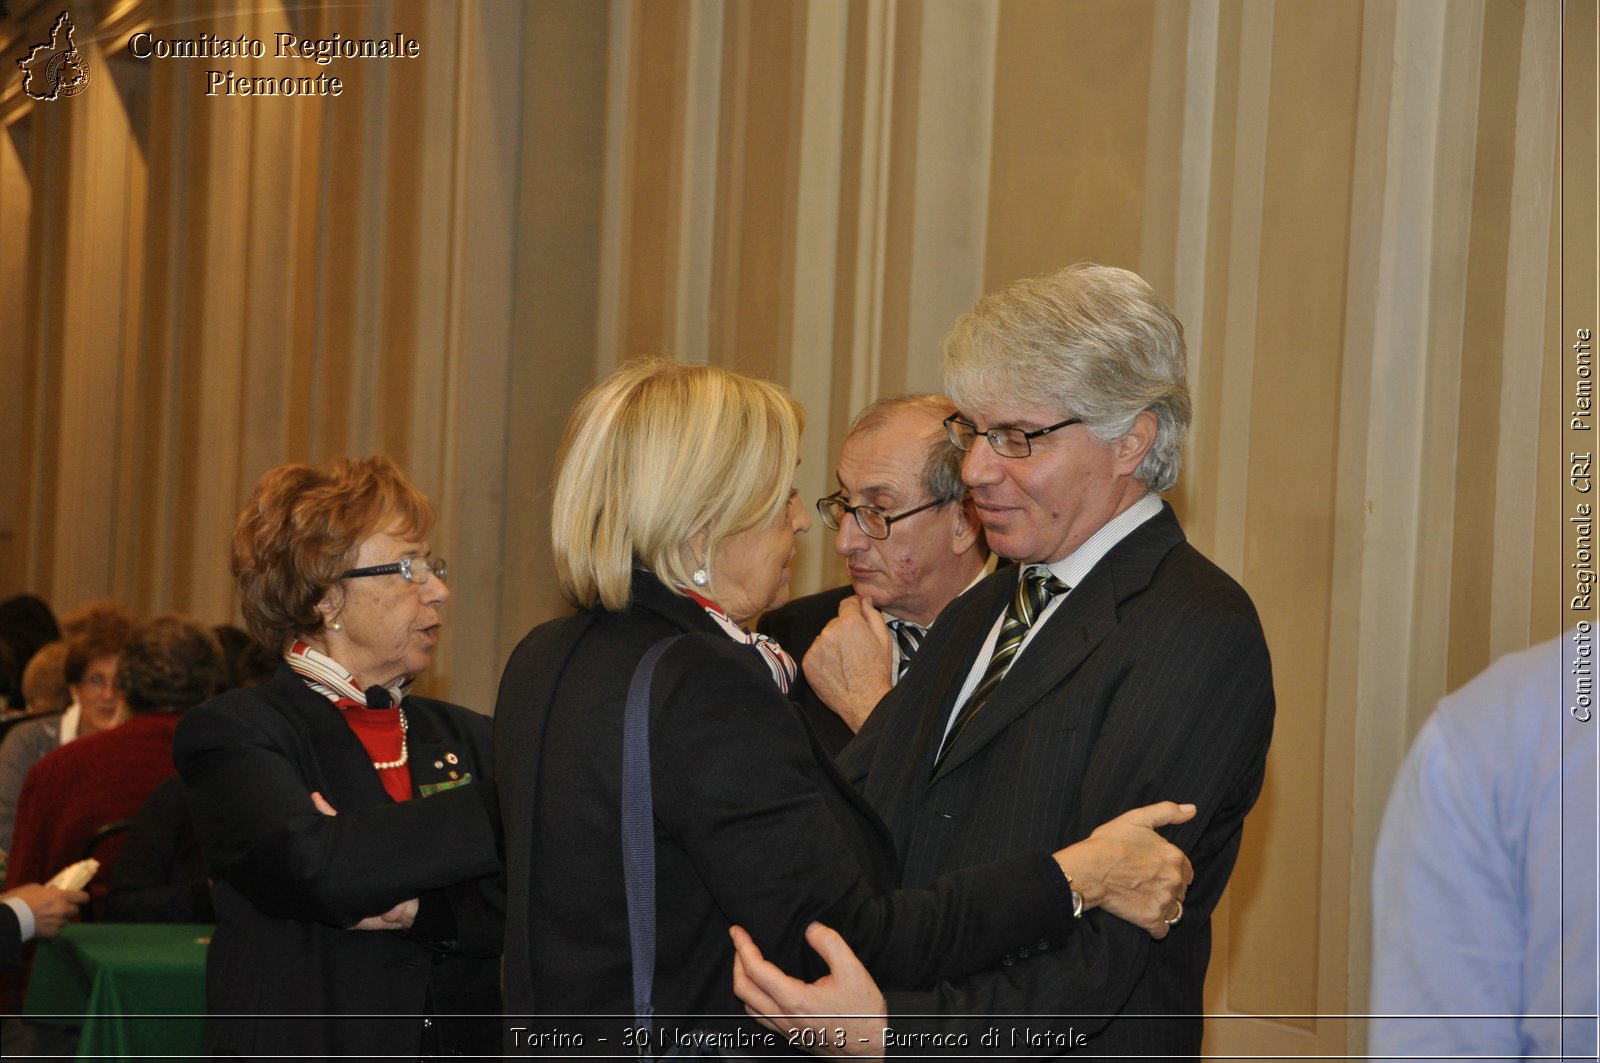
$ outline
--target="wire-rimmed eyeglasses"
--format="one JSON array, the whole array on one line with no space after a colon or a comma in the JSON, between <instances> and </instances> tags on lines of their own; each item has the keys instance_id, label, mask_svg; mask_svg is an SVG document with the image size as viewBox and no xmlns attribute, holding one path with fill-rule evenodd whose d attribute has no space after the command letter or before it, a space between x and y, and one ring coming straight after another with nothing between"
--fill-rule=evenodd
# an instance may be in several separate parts
<instances>
[{"instance_id":1,"label":"wire-rimmed eyeglasses","mask_svg":"<svg viewBox=\"0 0 1600 1063\"><path fill-rule=\"evenodd\" d=\"M338 579L345 579L392 574L400 574L406 581L424 585L432 575L443 581L447 580L448 566L444 559L419 556L406 556L396 562L348 570L340 575Z\"/></svg>"},{"instance_id":2,"label":"wire-rimmed eyeglasses","mask_svg":"<svg viewBox=\"0 0 1600 1063\"><path fill-rule=\"evenodd\" d=\"M816 506L823 523L832 530L839 530L845 513L853 515L860 530L868 537L877 540L886 540L894 523L907 517L944 504L947 500L936 499L897 514L888 514L880 507L869 505L852 506L842 498L842 493L837 493L817 500Z\"/></svg>"},{"instance_id":3,"label":"wire-rimmed eyeglasses","mask_svg":"<svg viewBox=\"0 0 1600 1063\"><path fill-rule=\"evenodd\" d=\"M1029 431L1013 427L980 429L957 414L946 418L943 423L949 440L952 445L963 451L971 451L979 436L986 437L991 447L996 453L1009 458L1022 458L1031 455L1031 440L1066 427L1083 423L1079 418L1070 418L1036 430Z\"/></svg>"}]
</instances>

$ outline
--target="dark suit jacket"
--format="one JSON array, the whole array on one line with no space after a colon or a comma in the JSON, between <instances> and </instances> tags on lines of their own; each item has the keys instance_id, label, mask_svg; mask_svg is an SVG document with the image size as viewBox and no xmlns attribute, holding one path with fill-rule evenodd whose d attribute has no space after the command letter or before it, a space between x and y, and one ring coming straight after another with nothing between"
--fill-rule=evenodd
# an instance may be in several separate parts
<instances>
[{"instance_id":1,"label":"dark suit jacket","mask_svg":"<svg viewBox=\"0 0 1600 1063\"><path fill-rule=\"evenodd\" d=\"M503 900L492 808L491 726L488 718L456 706L415 696L405 699L413 799L397 804L388 796L362 745L327 698L313 691L284 664L266 685L229 692L186 714L175 738L174 758L186 784L197 835L215 880L216 930L207 961L208 1048L217 1055L331 1057L343 1054L415 1058L436 1033L446 1045L498 1050L498 1024L490 1020L436 1021L425 1036L421 1014L498 1012L497 962ZM416 925L407 932L342 929L413 896L422 898ZM310 792L319 791L339 814L324 817L311 804ZM420 788L468 778L470 783L422 797ZM215 1018L229 1013L249 1017L232 1021Z\"/></svg>"},{"instance_id":2,"label":"dark suit jacket","mask_svg":"<svg viewBox=\"0 0 1600 1063\"><path fill-rule=\"evenodd\" d=\"M518 767L498 778L506 832L508 895L504 989L512 1016L613 1016L585 1027L551 1017L527 1025L587 1033L583 1052L616 1052L634 1018L620 826L620 774L623 704L636 664L651 645L666 637L688 632L661 657L652 687L650 737L656 837L657 925L654 1003L660 1029L680 1028L668 1016L730 1016L681 1024L752 1029L732 991L728 925L742 924L775 962L814 978L823 972L802 936L809 921L820 919L842 932L886 985L920 985L993 964L1023 941L1071 932L1070 898L1046 845L1024 856L926 882L927 890L888 892L898 881L891 842L877 818L839 773L754 651L723 634L700 607L642 572L634 579L633 602L624 612L587 611L537 627L515 650L503 678L495 717L497 761Z\"/></svg>"},{"instance_id":3,"label":"dark suit jacket","mask_svg":"<svg viewBox=\"0 0 1600 1063\"><path fill-rule=\"evenodd\" d=\"M764 614L758 624L758 630L778 641L794 658L798 666L824 626L837 615L840 602L854 593L853 587L848 584L796 599L782 607ZM853 739L854 733L809 687L801 668L789 692L789 698L799 704L829 754L835 757Z\"/></svg>"},{"instance_id":4,"label":"dark suit jacket","mask_svg":"<svg viewBox=\"0 0 1600 1063\"><path fill-rule=\"evenodd\" d=\"M1196 871L1182 921L1162 943L1104 912L1090 912L1065 947L1017 953L1003 973L944 984L928 993L890 994L891 1024L898 1030L987 1029L990 1015L1057 1015L1056 1022L1015 1019L1017 1027L1054 1027L1099 1035L1073 1053L1185 1055L1200 1051L1202 991L1210 946L1210 917L1238 854L1243 818L1260 792L1274 708L1268 652L1255 610L1242 588L1188 545L1169 506L1112 549L1051 616L939 768L932 767L945 722L990 626L1002 614L1021 570L1001 570L946 609L919 653L919 663L880 704L840 762L884 818L895 837L908 887L921 885L942 872L1013 853L1053 847L1086 837L1094 827L1133 807L1168 799L1198 804L1196 819L1162 832L1188 854ZM1119 1013L1185 1016L1176 1020L1106 1019ZM910 1019L915 1013L940 1013L944 1018Z\"/></svg>"},{"instance_id":5,"label":"dark suit jacket","mask_svg":"<svg viewBox=\"0 0 1600 1063\"><path fill-rule=\"evenodd\" d=\"M21 927L17 914L7 905L0 905L0 970L10 970L21 966Z\"/></svg>"}]
</instances>

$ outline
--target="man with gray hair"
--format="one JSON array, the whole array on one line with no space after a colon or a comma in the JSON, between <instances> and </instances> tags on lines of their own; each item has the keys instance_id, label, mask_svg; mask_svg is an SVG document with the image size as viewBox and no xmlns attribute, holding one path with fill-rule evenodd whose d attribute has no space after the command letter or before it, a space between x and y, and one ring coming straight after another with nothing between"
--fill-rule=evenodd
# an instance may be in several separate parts
<instances>
[{"instance_id":1,"label":"man with gray hair","mask_svg":"<svg viewBox=\"0 0 1600 1063\"><path fill-rule=\"evenodd\" d=\"M1199 1054L1211 916L1238 855L1244 817L1259 795L1275 709L1268 651L1255 609L1243 588L1188 544L1172 510L1157 494L1175 484L1190 416L1182 326L1142 279L1124 270L1084 264L1006 287L959 319L945 344L945 378L961 411L946 421L951 442L966 452L962 473L993 551L1020 564L998 572L947 609L921 651L920 664L879 703L839 764L884 818L901 852L905 887L926 888L942 873L1084 837L1099 823L1130 807L1165 799L1197 804L1197 816L1162 833L1191 857L1195 879L1160 941L1101 911L1085 912L1067 939L1022 944L993 972L919 991L863 999L853 957L830 946L835 978L810 985L789 980L740 937L736 984L746 1002L770 1015L882 1014L891 1047L942 1045L952 1054L1178 1057Z\"/></svg>"},{"instance_id":2,"label":"man with gray hair","mask_svg":"<svg viewBox=\"0 0 1600 1063\"><path fill-rule=\"evenodd\" d=\"M803 664L804 679L791 687L790 697L801 704L829 752L836 754L849 742L874 704L904 675L933 622L949 602L976 583L990 569L989 552L960 475L963 454L950 444L942 422L957 409L944 395L917 394L881 399L861 410L848 429L835 470L839 489L816 503L824 524L834 531L834 549L845 562L850 584L798 599L762 617L760 630L776 639Z\"/></svg>"}]
</instances>

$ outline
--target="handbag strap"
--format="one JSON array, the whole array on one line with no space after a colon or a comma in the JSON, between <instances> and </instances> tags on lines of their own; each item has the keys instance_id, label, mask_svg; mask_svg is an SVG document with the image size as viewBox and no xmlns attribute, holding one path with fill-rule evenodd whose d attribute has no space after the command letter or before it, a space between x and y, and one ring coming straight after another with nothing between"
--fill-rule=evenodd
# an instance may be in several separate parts
<instances>
[{"instance_id":1,"label":"handbag strap","mask_svg":"<svg viewBox=\"0 0 1600 1063\"><path fill-rule=\"evenodd\" d=\"M669 646L683 635L667 637L651 646L636 667L628 691L624 714L621 791L622 843L636 1023L645 1033L642 1043L648 1045L653 1031L652 994L655 968L656 908L655 842L649 742L649 714L651 685L656 664Z\"/></svg>"}]
</instances>

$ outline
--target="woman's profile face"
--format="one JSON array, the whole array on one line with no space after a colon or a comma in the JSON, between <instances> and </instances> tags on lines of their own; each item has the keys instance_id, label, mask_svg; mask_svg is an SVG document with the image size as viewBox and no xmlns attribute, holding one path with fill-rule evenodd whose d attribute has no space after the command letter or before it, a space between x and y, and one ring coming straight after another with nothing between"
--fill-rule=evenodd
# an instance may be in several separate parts
<instances>
[{"instance_id":1,"label":"woman's profile face","mask_svg":"<svg viewBox=\"0 0 1600 1063\"><path fill-rule=\"evenodd\" d=\"M69 688L80 706L79 735L84 736L116 727L123 719L124 707L115 683L119 655L110 654L92 658L81 680Z\"/></svg>"},{"instance_id":2,"label":"woman's profile face","mask_svg":"<svg viewBox=\"0 0 1600 1063\"><path fill-rule=\"evenodd\" d=\"M419 674L429 666L442 624L440 610L451 595L443 579L434 574L419 582L395 573L341 579L319 605L326 623L317 640L325 651L353 674L361 687L389 683L403 676ZM392 564L408 557L421 559L429 556L429 543L381 532L362 541L350 569Z\"/></svg>"},{"instance_id":3,"label":"woman's profile face","mask_svg":"<svg viewBox=\"0 0 1600 1063\"><path fill-rule=\"evenodd\" d=\"M794 537L810 528L810 518L795 489L791 488L787 505L772 522L727 536L720 543L708 569L710 597L736 622L745 623L767 610L783 605L789 599L790 565L794 552Z\"/></svg>"}]
</instances>

